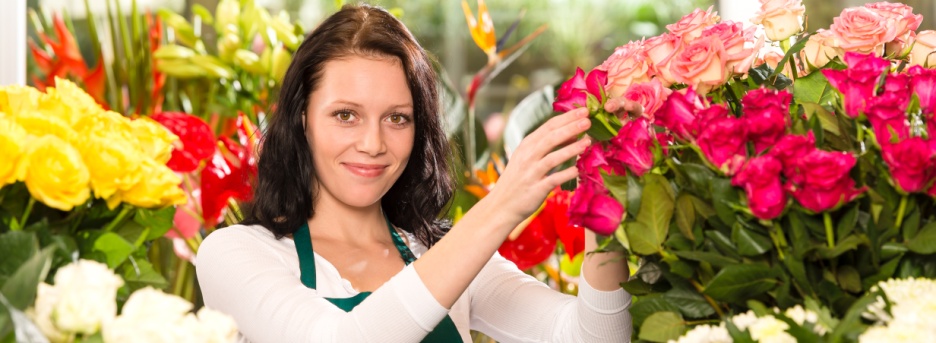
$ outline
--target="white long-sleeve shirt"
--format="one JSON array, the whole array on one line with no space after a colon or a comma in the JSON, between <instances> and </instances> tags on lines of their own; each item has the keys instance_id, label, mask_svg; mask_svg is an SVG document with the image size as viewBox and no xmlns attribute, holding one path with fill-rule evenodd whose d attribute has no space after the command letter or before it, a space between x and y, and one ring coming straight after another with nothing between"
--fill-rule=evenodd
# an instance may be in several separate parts
<instances>
[{"instance_id":1,"label":"white long-sleeve shirt","mask_svg":"<svg viewBox=\"0 0 936 343\"><path fill-rule=\"evenodd\" d=\"M632 331L632 321L629 311L631 296L622 289L609 292L594 290L582 276L578 297L561 294L521 271L511 262L495 253L451 309L447 310L437 302L410 264L375 291L350 312L343 311L323 298L347 298L359 294L348 281L341 278L336 268L319 255L315 255L317 289L309 289L300 281L300 268L294 241L289 238L275 239L272 233L260 226L235 225L213 232L200 246L195 263L199 285L207 306L233 316L238 325L242 341L267 342L419 342L448 314L465 342L471 342L470 329L480 331L501 342L628 342ZM417 258L428 250L407 233L409 247Z\"/></svg>"}]
</instances>

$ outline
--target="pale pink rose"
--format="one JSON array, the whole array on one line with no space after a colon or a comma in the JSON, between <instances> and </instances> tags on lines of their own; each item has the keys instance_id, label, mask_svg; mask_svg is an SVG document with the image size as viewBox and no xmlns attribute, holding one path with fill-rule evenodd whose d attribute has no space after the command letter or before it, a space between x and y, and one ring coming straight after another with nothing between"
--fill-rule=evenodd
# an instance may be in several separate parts
<instances>
[{"instance_id":1,"label":"pale pink rose","mask_svg":"<svg viewBox=\"0 0 936 343\"><path fill-rule=\"evenodd\" d=\"M767 64L771 68L775 70L779 65L784 56L782 50L775 49L771 49L763 53L763 54L758 60L757 65L763 64ZM781 73L788 77L791 77L790 66L786 65Z\"/></svg>"},{"instance_id":2,"label":"pale pink rose","mask_svg":"<svg viewBox=\"0 0 936 343\"><path fill-rule=\"evenodd\" d=\"M923 19L922 15L913 14L913 8L902 3L880 2L867 4L863 7L865 7L876 12L889 20L889 25L893 25L895 29L896 40L908 41L909 35L918 29Z\"/></svg>"},{"instance_id":3,"label":"pale pink rose","mask_svg":"<svg viewBox=\"0 0 936 343\"><path fill-rule=\"evenodd\" d=\"M931 68L936 67L936 45L936 31L931 30L928 30L917 33L910 54L910 65L918 65Z\"/></svg>"},{"instance_id":4,"label":"pale pink rose","mask_svg":"<svg viewBox=\"0 0 936 343\"><path fill-rule=\"evenodd\" d=\"M617 48L613 54L598 67L598 69L607 71L608 75L606 89L610 97L618 97L622 95L631 84L649 81L650 77L650 63L647 57L641 42L636 41Z\"/></svg>"},{"instance_id":5,"label":"pale pink rose","mask_svg":"<svg viewBox=\"0 0 936 343\"><path fill-rule=\"evenodd\" d=\"M803 30L803 19L805 12L805 7L800 0L760 0L761 4L760 10L752 20L753 24L763 25L767 37L772 41L777 42L785 40Z\"/></svg>"},{"instance_id":6,"label":"pale pink rose","mask_svg":"<svg viewBox=\"0 0 936 343\"><path fill-rule=\"evenodd\" d=\"M684 83L692 87L700 94L706 94L712 89L725 83L729 75L726 66L726 56L721 40L717 37L711 36L695 40L676 56L671 63L670 69L678 82Z\"/></svg>"},{"instance_id":7,"label":"pale pink rose","mask_svg":"<svg viewBox=\"0 0 936 343\"><path fill-rule=\"evenodd\" d=\"M839 16L834 19L830 29L835 37L837 45L845 51L865 53L873 53L878 56L883 55L884 44L896 39L896 29L892 22L875 11L864 7L855 7L843 10Z\"/></svg>"},{"instance_id":8,"label":"pale pink rose","mask_svg":"<svg viewBox=\"0 0 936 343\"><path fill-rule=\"evenodd\" d=\"M679 36L671 33L664 33L646 40L643 43L644 50L651 64L651 69L652 75L659 79L663 86L668 87L673 84L675 80L669 68L670 62L675 55L677 54L684 44Z\"/></svg>"},{"instance_id":9,"label":"pale pink rose","mask_svg":"<svg viewBox=\"0 0 936 343\"><path fill-rule=\"evenodd\" d=\"M911 31L904 37L899 36L894 40L885 44L884 51L885 56L892 56L895 58L900 59L904 58L909 54L916 36L915 32Z\"/></svg>"},{"instance_id":10,"label":"pale pink rose","mask_svg":"<svg viewBox=\"0 0 936 343\"><path fill-rule=\"evenodd\" d=\"M713 7L709 7L705 12L697 8L691 13L684 16L678 21L672 24L666 25L666 28L672 33L680 37L685 42L689 42L701 36L703 29L709 26L717 23L720 19L716 12L712 11Z\"/></svg>"},{"instance_id":11,"label":"pale pink rose","mask_svg":"<svg viewBox=\"0 0 936 343\"><path fill-rule=\"evenodd\" d=\"M654 78L648 82L636 83L630 86L624 94L623 97L641 104L644 110L643 116L652 122L655 114L672 91L661 83L660 78Z\"/></svg>"},{"instance_id":12,"label":"pale pink rose","mask_svg":"<svg viewBox=\"0 0 936 343\"><path fill-rule=\"evenodd\" d=\"M752 63L756 54L760 47L755 42L755 34L756 27L751 26L744 30L743 24L739 22L725 21L704 29L702 33L703 37L716 36L721 40L725 50L726 66L728 70L740 75L746 74Z\"/></svg>"},{"instance_id":13,"label":"pale pink rose","mask_svg":"<svg viewBox=\"0 0 936 343\"><path fill-rule=\"evenodd\" d=\"M836 57L843 56L845 52L836 45L836 41L833 32L828 30L819 30L817 33L810 36L806 44L801 52L802 56L809 63L806 67L812 70L818 69L824 66Z\"/></svg>"}]
</instances>

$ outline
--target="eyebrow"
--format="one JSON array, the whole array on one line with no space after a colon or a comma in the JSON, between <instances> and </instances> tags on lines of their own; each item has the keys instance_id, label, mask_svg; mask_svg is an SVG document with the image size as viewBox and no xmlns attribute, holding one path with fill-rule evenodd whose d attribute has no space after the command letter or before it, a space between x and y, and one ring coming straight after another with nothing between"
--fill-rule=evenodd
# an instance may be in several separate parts
<instances>
[{"instance_id":1,"label":"eyebrow","mask_svg":"<svg viewBox=\"0 0 936 343\"><path fill-rule=\"evenodd\" d=\"M334 104L341 104L353 107L359 108L364 107L364 106L356 102L347 100L338 100L331 103ZM399 104L390 106L389 109L414 108L412 107L414 107L412 103L402 103L404 104Z\"/></svg>"}]
</instances>

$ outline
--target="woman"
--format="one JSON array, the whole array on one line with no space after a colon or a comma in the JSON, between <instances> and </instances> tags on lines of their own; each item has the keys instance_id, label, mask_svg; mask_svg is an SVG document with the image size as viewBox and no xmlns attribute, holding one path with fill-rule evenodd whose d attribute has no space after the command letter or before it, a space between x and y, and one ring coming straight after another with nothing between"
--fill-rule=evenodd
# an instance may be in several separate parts
<instances>
[{"instance_id":1,"label":"woman","mask_svg":"<svg viewBox=\"0 0 936 343\"><path fill-rule=\"evenodd\" d=\"M589 143L587 139L575 140L589 128L586 110L575 110L555 117L527 137L515 151L496 188L450 229L435 219L453 194L454 184L448 162L452 158L437 113L439 106L435 75L427 55L403 25L384 10L364 5L342 9L322 23L300 46L286 74L277 107L264 137L254 200L244 223L213 232L202 244L197 257L197 274L206 305L234 316L244 340L259 342L339 341L346 342L469 342L472 328L501 341L624 342L631 337L630 296L618 286L629 275L625 260L618 253L590 254L585 259L578 298L560 294L522 272L495 252L512 229L536 210L551 189L578 176L575 168L549 173L561 163L580 154ZM590 235L586 249L595 249L594 237Z\"/></svg>"}]
</instances>

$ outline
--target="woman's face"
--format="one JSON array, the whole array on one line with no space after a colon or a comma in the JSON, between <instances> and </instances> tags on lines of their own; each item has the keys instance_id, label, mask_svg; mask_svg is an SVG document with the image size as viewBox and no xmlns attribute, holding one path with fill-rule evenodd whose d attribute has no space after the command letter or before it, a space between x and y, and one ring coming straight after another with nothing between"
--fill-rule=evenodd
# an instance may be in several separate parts
<instances>
[{"instance_id":1,"label":"woman's face","mask_svg":"<svg viewBox=\"0 0 936 343\"><path fill-rule=\"evenodd\" d=\"M312 154L320 193L315 201L332 200L354 207L366 207L376 204L400 176L405 168L413 147L415 129L413 100L401 63L397 58L375 58L351 56L326 62L323 73L316 90L311 93L306 111L306 132Z\"/></svg>"}]
</instances>

